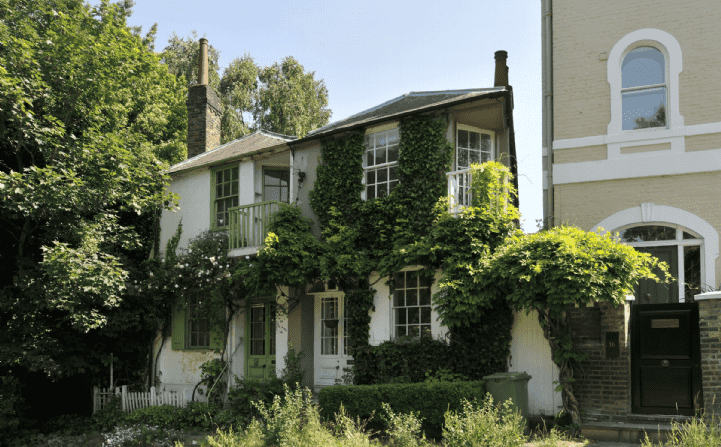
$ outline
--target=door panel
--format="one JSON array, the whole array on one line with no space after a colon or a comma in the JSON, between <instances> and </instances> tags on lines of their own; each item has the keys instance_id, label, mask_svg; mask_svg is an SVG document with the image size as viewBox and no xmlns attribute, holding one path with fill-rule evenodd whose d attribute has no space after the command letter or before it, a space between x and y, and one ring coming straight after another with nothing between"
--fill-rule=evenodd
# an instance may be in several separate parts
<instances>
[{"instance_id":1,"label":"door panel","mask_svg":"<svg viewBox=\"0 0 721 447\"><path fill-rule=\"evenodd\" d=\"M634 304L632 310L632 384L633 388L632 407L633 412L644 414L677 414L694 415L695 403L701 404L700 346L698 316L698 305L694 303L677 303L675 304Z\"/></svg>"}]
</instances>

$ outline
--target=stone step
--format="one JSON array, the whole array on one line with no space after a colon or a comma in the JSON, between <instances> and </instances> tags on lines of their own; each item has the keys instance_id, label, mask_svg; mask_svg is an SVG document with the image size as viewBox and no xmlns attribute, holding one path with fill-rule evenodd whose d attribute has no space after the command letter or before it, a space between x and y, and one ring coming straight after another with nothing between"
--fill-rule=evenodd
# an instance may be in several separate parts
<instances>
[{"instance_id":1,"label":"stone step","mask_svg":"<svg viewBox=\"0 0 721 447\"><path fill-rule=\"evenodd\" d=\"M667 439L672 430L671 421L651 421L647 420L641 423L635 422L615 422L611 421L597 422L586 422L581 425L581 433L585 438L600 441L630 443L639 444L647 437L655 443L663 442Z\"/></svg>"}]
</instances>

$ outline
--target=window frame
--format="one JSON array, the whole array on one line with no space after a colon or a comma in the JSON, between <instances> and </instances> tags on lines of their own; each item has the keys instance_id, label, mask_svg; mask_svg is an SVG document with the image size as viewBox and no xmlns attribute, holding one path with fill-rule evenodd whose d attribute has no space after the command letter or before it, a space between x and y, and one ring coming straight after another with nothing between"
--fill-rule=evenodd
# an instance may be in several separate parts
<instances>
[{"instance_id":1,"label":"window frame","mask_svg":"<svg viewBox=\"0 0 721 447\"><path fill-rule=\"evenodd\" d=\"M194 291L179 299L177 303L172 306L171 317L171 349L179 351L212 351L222 349L223 343L223 334L214 329L208 320L208 346L190 346L191 332L191 305L190 301L193 295L201 295L201 291Z\"/></svg>"},{"instance_id":2,"label":"window frame","mask_svg":"<svg viewBox=\"0 0 721 447\"><path fill-rule=\"evenodd\" d=\"M455 171L466 170L470 168L470 166L461 168L459 166L459 137L458 135L460 130L490 135L491 139L491 147L489 160L496 160L497 154L496 132L491 130L479 128L477 127L461 123L456 123L454 150L454 161ZM479 157L479 163L483 162L481 157ZM483 149L478 149L481 154ZM463 149L470 150L470 148L461 148Z\"/></svg>"},{"instance_id":3,"label":"window frame","mask_svg":"<svg viewBox=\"0 0 721 447\"><path fill-rule=\"evenodd\" d=\"M621 61L621 87L619 92L621 96L621 106L623 114L623 97L624 93L635 92L650 91L654 89L665 88L665 108L667 109L665 126L661 126L645 128L623 130L623 115L621 123L622 132L631 132L661 130L669 129L669 116L668 112L669 104L669 71L668 55L666 51L655 42L651 41L638 41L624 51ZM643 47L651 48L660 52L664 59L664 83L658 84L649 84L641 86L623 88L623 64L626 58L633 51Z\"/></svg>"},{"instance_id":4,"label":"window frame","mask_svg":"<svg viewBox=\"0 0 721 447\"><path fill-rule=\"evenodd\" d=\"M634 141L638 138L642 139L658 138L665 134L660 135L656 132L684 127L684 120L679 111L679 76L683 69L683 59L680 44L671 34L661 30L648 28L631 32L616 42L609 54L607 65L607 78L610 88L610 106L611 118L607 127L607 135L623 135ZM629 52L641 46L650 46L660 50L664 57L666 66L666 83L667 87L666 100L666 114L667 126L663 128L648 128L623 131L623 113L621 97L622 79L622 67L623 61ZM643 138L644 133L649 134Z\"/></svg>"},{"instance_id":5,"label":"window frame","mask_svg":"<svg viewBox=\"0 0 721 447\"><path fill-rule=\"evenodd\" d=\"M380 198L377 193L379 182L373 183L376 187L375 197L369 199L367 193L368 184L367 181L369 171L378 171L382 169L388 169L388 175L390 171L388 168L399 165L400 153L400 141L401 139L399 123L395 122L373 127L365 129L364 138L378 133L387 132L398 129L398 159L394 161L367 166L367 147L365 141L362 162L363 172L363 176L362 180L363 188L361 195L362 200L371 200ZM387 184L387 193L384 197L390 195L392 191L400 182L399 178L394 180L393 188L391 188L391 182L389 174L385 182L381 182ZM388 148L388 144L386 144L386 149Z\"/></svg>"},{"instance_id":6,"label":"window frame","mask_svg":"<svg viewBox=\"0 0 721 447\"><path fill-rule=\"evenodd\" d=\"M432 339L434 334L433 329L433 322L434 310L432 300L432 281L426 286L421 286L421 279L417 274L418 270L402 270L394 274L394 287L393 294L390 301L391 329L391 339L398 339L402 337L411 337L414 339L424 338L422 327L427 326L428 329L427 334L428 339ZM404 306L396 306L396 293L400 290L417 290L416 299L417 305L409 306L404 298ZM409 314L406 313L405 323L399 323L396 310L403 309L418 308L419 321L416 325L409 322ZM428 288L428 304L421 304L420 290ZM413 277L417 278L417 286L409 288L405 286L409 277ZM429 308L428 312L430 320L428 323L422 323L423 308ZM409 335L410 326L418 326L419 337ZM404 287L399 288L397 277L400 273L404 275ZM399 336L397 328L402 325L406 328L405 335Z\"/></svg>"},{"instance_id":7,"label":"window frame","mask_svg":"<svg viewBox=\"0 0 721 447\"><path fill-rule=\"evenodd\" d=\"M217 173L223 171L231 169L235 169L237 173L237 182L238 186L236 195L238 204L234 206L240 206L240 168L239 164L233 164L229 165L225 165L216 167L211 169L210 207L210 231L225 231L229 229L229 224L221 226L217 225L217 202L218 200L216 192L217 180L216 182ZM234 195L223 197L223 199L231 198ZM231 175L231 185L232 183L232 173Z\"/></svg>"},{"instance_id":8,"label":"window frame","mask_svg":"<svg viewBox=\"0 0 721 447\"><path fill-rule=\"evenodd\" d=\"M265 181L266 171L283 171L288 173L288 201L284 202L281 200L277 200L280 202L290 204L290 190L291 184L290 171L290 167L276 166L269 166L263 165L261 170L262 180L262 201L269 201L266 198L266 185ZM282 197L282 185L281 187L281 199Z\"/></svg>"}]
</instances>

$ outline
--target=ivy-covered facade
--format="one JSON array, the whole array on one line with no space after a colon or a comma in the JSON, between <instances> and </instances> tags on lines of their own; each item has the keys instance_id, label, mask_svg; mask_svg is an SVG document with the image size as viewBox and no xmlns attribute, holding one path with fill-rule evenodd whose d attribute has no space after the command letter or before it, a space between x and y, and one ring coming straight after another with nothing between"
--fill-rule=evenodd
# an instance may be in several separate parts
<instances>
[{"instance_id":1,"label":"ivy-covered facade","mask_svg":"<svg viewBox=\"0 0 721 447\"><path fill-rule=\"evenodd\" d=\"M192 388L200 379L199 365L221 354L231 374L262 379L283 370L289 346L302 353L305 385L316 389L343 382L417 381L434 374L454 374L472 378L507 369L514 315L504 302L473 313L465 320L450 308L462 302L463 284L452 285L452 270L473 262L474 250L489 250L517 229L517 214L482 212L460 215L463 209L491 210L518 209L517 195L503 196L472 187L479 177L502 171L501 177L483 180L499 186L498 191L516 191L517 170L513 124L513 93L508 83L505 51L496 53L495 87L449 91L412 92L309 133L302 140L262 131L219 147L208 147L199 155L170 168L170 190L179 195L179 211L162 213L160 247L165 247L182 222L177 250L191 250L191 239L206 231L227 236L228 248L219 271L213 259L213 278L202 268L187 272L194 283L180 283L169 334L159 335L156 344L156 378L167 388ZM232 283L223 291L235 305L227 306L225 324L213 324L213 318L197 310L219 293L214 281ZM497 161L500 171L473 171L473 165Z\"/></svg>"}]
</instances>

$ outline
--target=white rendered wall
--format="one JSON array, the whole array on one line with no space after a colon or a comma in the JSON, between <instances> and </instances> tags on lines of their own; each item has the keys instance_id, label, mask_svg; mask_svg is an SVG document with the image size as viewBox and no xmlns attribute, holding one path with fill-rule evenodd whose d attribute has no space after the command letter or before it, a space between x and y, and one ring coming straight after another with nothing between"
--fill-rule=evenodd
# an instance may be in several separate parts
<instances>
[{"instance_id":1,"label":"white rendered wall","mask_svg":"<svg viewBox=\"0 0 721 447\"><path fill-rule=\"evenodd\" d=\"M527 315L523 312L514 312L514 321L512 329L511 355L508 362L509 372L527 372L532 378L528 384L528 392L529 414L553 416L562 408L561 392L556 392L554 381L558 381L558 367L552 362L551 350L538 321L538 313L534 311Z\"/></svg>"},{"instance_id":2,"label":"white rendered wall","mask_svg":"<svg viewBox=\"0 0 721 447\"><path fill-rule=\"evenodd\" d=\"M188 247L188 241L203 231L209 229L210 217L210 173L207 168L187 173L174 175L168 189L179 196L178 208L173 211L163 210L160 223L160 252L164 253L167 242L175 233L182 218L183 230L179 247Z\"/></svg>"}]
</instances>

